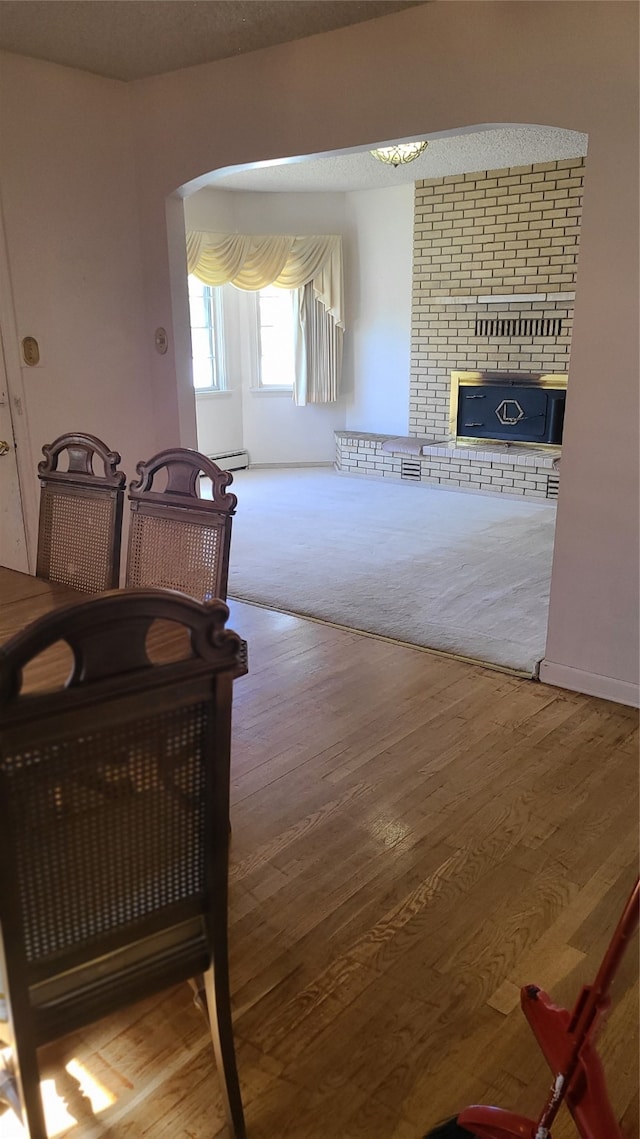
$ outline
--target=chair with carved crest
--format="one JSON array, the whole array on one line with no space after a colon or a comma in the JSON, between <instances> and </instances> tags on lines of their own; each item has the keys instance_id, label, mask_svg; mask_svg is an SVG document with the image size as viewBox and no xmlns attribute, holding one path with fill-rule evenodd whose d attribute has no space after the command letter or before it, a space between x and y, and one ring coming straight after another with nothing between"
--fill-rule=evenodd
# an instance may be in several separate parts
<instances>
[{"instance_id":1,"label":"chair with carved crest","mask_svg":"<svg viewBox=\"0 0 640 1139\"><path fill-rule=\"evenodd\" d=\"M220 600L205 605L181 594L160 590L122 590L47 614L0 648L0 831L3 837L0 864L0 923L16 1085L30 1139L46 1139L37 1049L106 1015L202 973L223 1101L232 1136L243 1139L245 1130L234 1048L229 987L227 933L229 780L232 685L239 668L240 638L224 627L229 611ZM22 692L24 667L60 640L70 647L74 665L64 686L53 691ZM152 663L146 647L155 622L170 623L188 637L186 656L163 663Z\"/></svg>"},{"instance_id":2,"label":"chair with carved crest","mask_svg":"<svg viewBox=\"0 0 640 1139\"><path fill-rule=\"evenodd\" d=\"M121 456L95 436L82 433L67 433L43 448L45 459L39 463L38 470L41 487L36 575L46 579L67 584L81 591L93 593L116 588L119 583L121 537L125 476L124 472L116 470ZM93 464L96 457L103 464L103 473L94 473ZM61 456L68 455L68 470L59 470Z\"/></svg>"},{"instance_id":3,"label":"chair with carved crest","mask_svg":"<svg viewBox=\"0 0 640 1139\"><path fill-rule=\"evenodd\" d=\"M137 464L138 480L131 482L129 490L131 513L126 578L127 586L155 586L178 589L202 601L218 598L226 601L232 519L237 503L236 496L225 491L233 479L232 473L222 470L205 456L191 449L179 448L161 452ZM198 492L200 475L208 477L212 484L212 499L202 498ZM166 472L166 487L162 490L154 490L154 480L162 471Z\"/></svg>"}]
</instances>

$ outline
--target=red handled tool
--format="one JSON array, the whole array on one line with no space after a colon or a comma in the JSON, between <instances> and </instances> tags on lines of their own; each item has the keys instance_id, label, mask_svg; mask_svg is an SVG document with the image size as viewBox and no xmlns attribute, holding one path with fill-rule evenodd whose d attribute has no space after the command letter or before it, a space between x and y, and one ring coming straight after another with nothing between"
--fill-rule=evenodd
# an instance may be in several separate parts
<instances>
[{"instance_id":1,"label":"red handled tool","mask_svg":"<svg viewBox=\"0 0 640 1139\"><path fill-rule=\"evenodd\" d=\"M537 1121L496 1107L474 1106L466 1108L454 1119L431 1130L424 1139L461 1139L469 1135L481 1139L551 1139L550 1129L562 1103L566 1104L575 1122L581 1139L624 1139L609 1099L602 1064L595 1048L595 1035L610 1006L610 987L629 942L638 927L640 912L640 879L638 879L624 909L593 983L583 987L572 1012L554 1005L549 995L533 984L521 989L521 1006L555 1078L546 1102Z\"/></svg>"}]
</instances>

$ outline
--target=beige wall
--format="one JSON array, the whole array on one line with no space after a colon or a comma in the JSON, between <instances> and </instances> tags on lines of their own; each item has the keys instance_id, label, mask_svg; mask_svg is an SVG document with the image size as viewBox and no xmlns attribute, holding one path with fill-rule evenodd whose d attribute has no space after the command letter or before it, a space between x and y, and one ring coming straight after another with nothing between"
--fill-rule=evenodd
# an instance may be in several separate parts
<instances>
[{"instance_id":1,"label":"beige wall","mask_svg":"<svg viewBox=\"0 0 640 1139\"><path fill-rule=\"evenodd\" d=\"M401 435L406 434L408 425L413 217L413 184L406 183L396 187L348 193L347 200L351 226L350 239L345 248L348 288L346 298L346 309L348 334L345 338L344 378L349 390L345 427L349 429Z\"/></svg>"},{"instance_id":2,"label":"beige wall","mask_svg":"<svg viewBox=\"0 0 640 1139\"><path fill-rule=\"evenodd\" d=\"M117 88L95 113L93 142L87 139L83 160L101 165L104 147L125 147L128 121L134 124L144 311L139 319L132 213L135 193L130 170L104 173L113 194L102 193L104 212L83 234L90 252L104 249L104 226L117 246L103 252L115 273L107 288L111 309L122 306L121 328L135 327L126 339L132 357L125 369L129 408L137 415L152 382L158 443L174 441L179 427L186 443L195 435L194 399L183 374L177 390L174 347L162 358L146 350L156 325L165 325L183 337L186 306L170 280L170 262L178 256L180 219L172 207L168 242L166 197L210 170L236 163L358 146L392 138L491 123L545 124L589 133L589 145L571 367L567 433L565 438L547 657L568 684L590 676L610 678L619 699L629 697L638 672L637 625L637 261L638 147L637 112L637 7L631 2L433 3L323 36L130 85L130 121ZM12 274L19 273L23 252L31 248L27 215L16 202L15 166L23 166L40 182L29 203L32 220L47 217L48 193L36 157L29 161L33 124L21 105L48 97L40 89L47 69L19 61L1 81L11 94L15 120L8 157L12 204L7 216ZM83 305L56 287L68 278L55 272L47 282L48 296L56 295L69 335L83 316L83 344L104 344L102 304ZM67 101L52 127L56 137L85 118L82 96L73 106ZM111 359L108 349L99 364L99 382L90 380L94 406L109 414L104 359ZM75 229L74 211L57 210L53 219L62 248ZM22 281L17 309L29 307L29 283L38 281L33 264ZM121 119L122 140L112 144L104 129L110 114ZM60 190L74 180L51 155ZM595 406L605 380L610 401ZM81 367L73 358L74 383L81 387ZM85 219L90 206L85 198L78 208Z\"/></svg>"},{"instance_id":3,"label":"beige wall","mask_svg":"<svg viewBox=\"0 0 640 1139\"><path fill-rule=\"evenodd\" d=\"M130 93L124 85L17 56L0 56L0 181L12 295L4 298L0 315L6 339L14 340L9 361L14 389L21 379L31 439L33 476L25 488L33 546L35 501L37 494L36 466L43 445L67 430L85 430L104 438L110 447L121 452L127 472L134 474L136 460L151 453L155 438L143 315L143 293L138 231L138 214L134 191ZM21 368L16 345L26 334L37 338L40 349L40 366Z\"/></svg>"}]
</instances>

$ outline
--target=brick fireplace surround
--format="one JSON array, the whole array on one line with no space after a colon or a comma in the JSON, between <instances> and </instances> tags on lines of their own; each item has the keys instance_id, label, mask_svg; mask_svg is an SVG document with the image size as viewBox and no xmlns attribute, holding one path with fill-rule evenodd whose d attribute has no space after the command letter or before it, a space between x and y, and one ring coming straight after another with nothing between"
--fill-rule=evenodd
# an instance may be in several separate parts
<instances>
[{"instance_id":1,"label":"brick fireplace surround","mask_svg":"<svg viewBox=\"0 0 640 1139\"><path fill-rule=\"evenodd\" d=\"M415 197L409 436L393 450L387 435L348 430L336 432L336 468L344 473L409 479L430 484L540 498L557 498L560 449L502 444L456 443L449 425L451 374L456 371L526 374L568 373L582 200L584 158L577 158L526 166L459 175L416 182ZM554 335L503 335L507 326L491 322L544 318L540 330Z\"/></svg>"}]
</instances>

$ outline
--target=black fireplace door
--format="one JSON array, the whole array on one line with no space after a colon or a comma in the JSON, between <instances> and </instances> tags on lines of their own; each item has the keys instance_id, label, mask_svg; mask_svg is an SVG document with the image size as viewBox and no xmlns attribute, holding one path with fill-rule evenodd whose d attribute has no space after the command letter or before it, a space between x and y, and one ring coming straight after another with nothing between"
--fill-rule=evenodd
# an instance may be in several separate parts
<instances>
[{"instance_id":1,"label":"black fireplace door","mask_svg":"<svg viewBox=\"0 0 640 1139\"><path fill-rule=\"evenodd\" d=\"M492 384L472 385L460 384L458 396L458 436L503 441L561 444L564 415L565 390L531 385Z\"/></svg>"}]
</instances>

